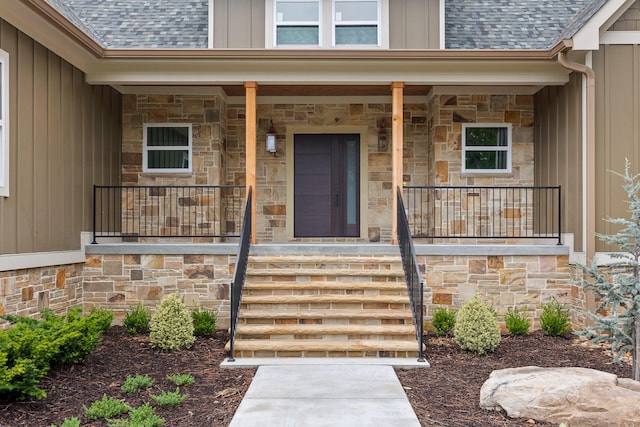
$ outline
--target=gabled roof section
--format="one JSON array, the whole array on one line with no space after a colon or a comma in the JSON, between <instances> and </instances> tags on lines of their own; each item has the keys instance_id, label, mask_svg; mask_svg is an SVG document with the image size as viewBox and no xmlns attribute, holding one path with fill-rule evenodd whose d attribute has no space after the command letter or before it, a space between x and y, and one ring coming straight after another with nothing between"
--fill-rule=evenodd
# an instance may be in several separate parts
<instances>
[{"instance_id":1,"label":"gabled roof section","mask_svg":"<svg viewBox=\"0 0 640 427\"><path fill-rule=\"evenodd\" d=\"M45 0L104 48L207 48L208 38L208 0L101 0Z\"/></svg>"},{"instance_id":2,"label":"gabled roof section","mask_svg":"<svg viewBox=\"0 0 640 427\"><path fill-rule=\"evenodd\" d=\"M445 49L548 49L563 39L569 38L607 2L606 0L515 0L445 0Z\"/></svg>"}]
</instances>

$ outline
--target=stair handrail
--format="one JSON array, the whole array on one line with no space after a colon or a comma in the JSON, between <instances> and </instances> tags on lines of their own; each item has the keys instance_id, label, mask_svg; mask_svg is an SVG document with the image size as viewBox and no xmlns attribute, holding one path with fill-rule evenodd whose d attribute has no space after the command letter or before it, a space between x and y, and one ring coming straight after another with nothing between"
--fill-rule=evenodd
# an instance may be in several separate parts
<instances>
[{"instance_id":1,"label":"stair handrail","mask_svg":"<svg viewBox=\"0 0 640 427\"><path fill-rule=\"evenodd\" d=\"M418 353L418 362L425 362L423 348L423 306L424 284L419 271L414 245L402 197L401 189L397 187L397 228L398 240L407 287L410 300L419 348Z\"/></svg>"},{"instance_id":2,"label":"stair handrail","mask_svg":"<svg viewBox=\"0 0 640 427\"><path fill-rule=\"evenodd\" d=\"M238 248L235 266L231 284L230 299L230 345L228 362L234 362L234 345L245 279L251 242L252 228L252 187L250 187L247 195L247 199Z\"/></svg>"}]
</instances>

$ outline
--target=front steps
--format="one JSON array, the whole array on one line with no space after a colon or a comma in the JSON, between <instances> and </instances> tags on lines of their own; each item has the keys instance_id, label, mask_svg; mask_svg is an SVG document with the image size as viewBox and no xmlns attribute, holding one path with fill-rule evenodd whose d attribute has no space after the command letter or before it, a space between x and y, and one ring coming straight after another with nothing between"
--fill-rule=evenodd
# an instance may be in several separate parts
<instances>
[{"instance_id":1,"label":"front steps","mask_svg":"<svg viewBox=\"0 0 640 427\"><path fill-rule=\"evenodd\" d=\"M341 254L339 246L332 245L330 251L325 250L315 254L293 254L271 253L255 254L253 248L249 261L234 350L234 357L248 358L283 357L375 357L418 358L418 346L399 253L388 246L385 255ZM298 252L294 247L289 251Z\"/></svg>"}]
</instances>

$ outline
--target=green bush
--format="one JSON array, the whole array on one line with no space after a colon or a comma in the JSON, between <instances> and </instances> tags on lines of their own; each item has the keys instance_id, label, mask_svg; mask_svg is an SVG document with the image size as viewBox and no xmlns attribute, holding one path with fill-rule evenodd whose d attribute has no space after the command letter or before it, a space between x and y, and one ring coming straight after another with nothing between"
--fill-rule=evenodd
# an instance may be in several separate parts
<instances>
[{"instance_id":1,"label":"green bush","mask_svg":"<svg viewBox=\"0 0 640 427\"><path fill-rule=\"evenodd\" d=\"M472 351L476 353L481 354L494 351L500 342L500 331L495 312L483 301L476 295L462 306L457 315L454 333L454 339L462 349Z\"/></svg>"},{"instance_id":2,"label":"green bush","mask_svg":"<svg viewBox=\"0 0 640 427\"><path fill-rule=\"evenodd\" d=\"M124 383L121 387L121 391L125 393L136 393L142 388L149 388L154 384L154 380L147 375L142 376L142 375L137 374L133 376L128 375Z\"/></svg>"},{"instance_id":3,"label":"green bush","mask_svg":"<svg viewBox=\"0 0 640 427\"><path fill-rule=\"evenodd\" d=\"M543 312L540 319L542 329L545 335L552 336L558 336L562 335L570 330L569 311L565 306L561 304L554 298L553 298L543 305Z\"/></svg>"},{"instance_id":4,"label":"green bush","mask_svg":"<svg viewBox=\"0 0 640 427\"><path fill-rule=\"evenodd\" d=\"M191 312L192 317L194 329L194 335L201 337L208 337L215 331L217 319L215 312L207 310L201 307L198 307Z\"/></svg>"},{"instance_id":5,"label":"green bush","mask_svg":"<svg viewBox=\"0 0 640 427\"><path fill-rule=\"evenodd\" d=\"M433 316L432 321L435 333L440 336L445 335L450 335L454 328L456 319L456 310L452 309L440 308L435 310Z\"/></svg>"},{"instance_id":6,"label":"green bush","mask_svg":"<svg viewBox=\"0 0 640 427\"><path fill-rule=\"evenodd\" d=\"M148 403L145 404L136 409L132 409L129 411L130 419L125 419L109 420L109 427L158 427L164 425L164 419L155 414L155 409Z\"/></svg>"},{"instance_id":7,"label":"green bush","mask_svg":"<svg viewBox=\"0 0 640 427\"><path fill-rule=\"evenodd\" d=\"M103 419L107 420L132 410L132 408L124 401L109 397L105 393L101 400L93 402L89 407L83 406L87 418L94 420Z\"/></svg>"},{"instance_id":8,"label":"green bush","mask_svg":"<svg viewBox=\"0 0 640 427\"><path fill-rule=\"evenodd\" d=\"M151 316L150 310L142 305L140 302L138 305L127 311L123 320L123 325L128 332L133 334L148 333L150 329L149 328Z\"/></svg>"},{"instance_id":9,"label":"green bush","mask_svg":"<svg viewBox=\"0 0 640 427\"><path fill-rule=\"evenodd\" d=\"M173 392L167 392L163 390L159 395L150 394L150 398L155 401L157 405L162 407L171 406L175 406L179 404L187 398L189 394L180 394L179 386L175 388L177 389Z\"/></svg>"},{"instance_id":10,"label":"green bush","mask_svg":"<svg viewBox=\"0 0 640 427\"><path fill-rule=\"evenodd\" d=\"M72 418L64 420L60 427L80 427L80 420L76 417L72 417ZM52 425L51 427L57 427L56 425Z\"/></svg>"},{"instance_id":11,"label":"green bush","mask_svg":"<svg viewBox=\"0 0 640 427\"><path fill-rule=\"evenodd\" d=\"M152 346L167 350L173 350L185 348L189 348L195 340L193 322L192 318L183 301L175 295L169 295L162 300L157 310L152 317L150 325L150 339Z\"/></svg>"},{"instance_id":12,"label":"green bush","mask_svg":"<svg viewBox=\"0 0 640 427\"><path fill-rule=\"evenodd\" d=\"M168 375L167 374L166 379L178 386L189 385L193 384L195 381L194 377L190 374L174 374L172 375Z\"/></svg>"},{"instance_id":13,"label":"green bush","mask_svg":"<svg viewBox=\"0 0 640 427\"><path fill-rule=\"evenodd\" d=\"M529 331L530 326L530 322L525 317L524 313L520 312L517 307L513 309L509 308L505 317L505 324L508 331L511 336L526 335Z\"/></svg>"},{"instance_id":14,"label":"green bush","mask_svg":"<svg viewBox=\"0 0 640 427\"><path fill-rule=\"evenodd\" d=\"M50 310L43 310L41 314L42 320L9 315L1 316L15 325L11 328L0 332L0 397L12 400L22 400L28 397L40 399L46 397L46 393L38 387L39 381L49 370L51 366L62 364L79 362L100 343L99 335L109 327L113 318L113 313L100 309L94 309L88 316L82 316L80 306L69 310L66 316L57 316Z\"/></svg>"}]
</instances>

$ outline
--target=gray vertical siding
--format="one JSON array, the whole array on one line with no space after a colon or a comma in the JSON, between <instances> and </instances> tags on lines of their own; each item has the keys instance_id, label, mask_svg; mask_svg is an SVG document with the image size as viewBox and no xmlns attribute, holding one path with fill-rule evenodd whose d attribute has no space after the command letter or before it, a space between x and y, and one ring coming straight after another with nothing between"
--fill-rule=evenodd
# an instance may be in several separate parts
<instances>
[{"instance_id":1,"label":"gray vertical siding","mask_svg":"<svg viewBox=\"0 0 640 427\"><path fill-rule=\"evenodd\" d=\"M554 186L558 185L562 186L563 231L574 233L575 239L575 250L582 251L583 220L582 213L582 131L581 118L582 114L581 75L573 73L568 84L560 87L556 86L545 87L535 95L535 143L534 147L535 169L535 185L542 186Z\"/></svg>"},{"instance_id":2,"label":"gray vertical siding","mask_svg":"<svg viewBox=\"0 0 640 427\"><path fill-rule=\"evenodd\" d=\"M0 19L0 48L9 53L10 75L10 198L0 198L0 254L10 254L78 249L80 232L91 230L92 184L118 184L120 180L121 95L110 87L87 85L83 73L6 22Z\"/></svg>"}]
</instances>

